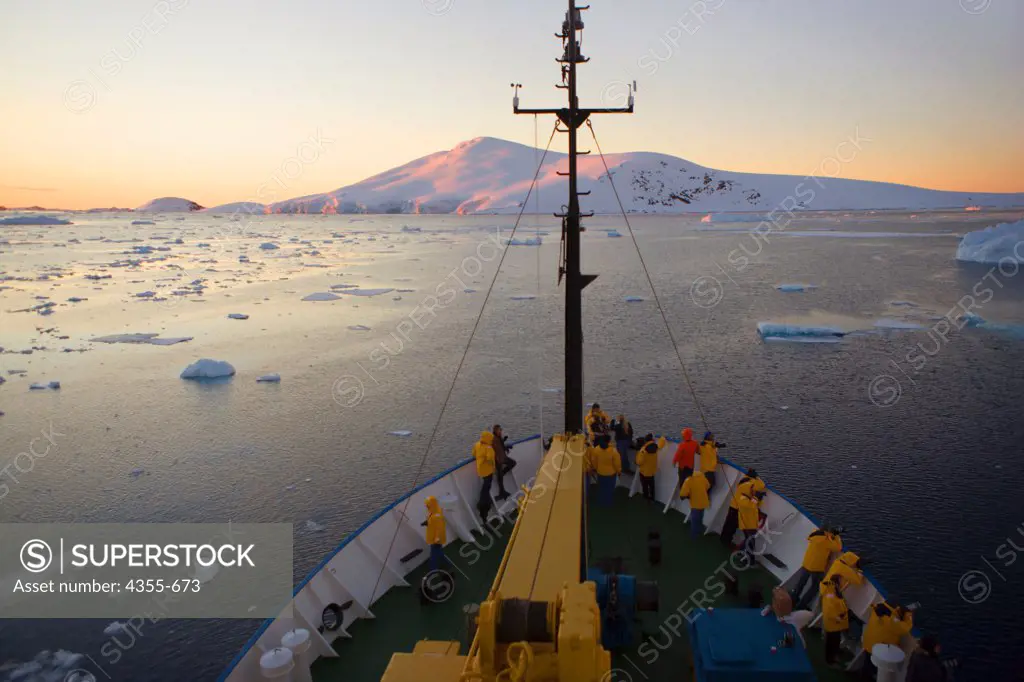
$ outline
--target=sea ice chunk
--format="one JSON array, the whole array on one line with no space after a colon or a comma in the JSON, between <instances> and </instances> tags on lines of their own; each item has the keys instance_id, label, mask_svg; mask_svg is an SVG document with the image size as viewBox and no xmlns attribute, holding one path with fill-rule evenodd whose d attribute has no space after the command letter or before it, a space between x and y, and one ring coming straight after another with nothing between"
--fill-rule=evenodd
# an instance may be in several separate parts
<instances>
[{"instance_id":1,"label":"sea ice chunk","mask_svg":"<svg viewBox=\"0 0 1024 682\"><path fill-rule=\"evenodd\" d=\"M235 368L228 362L203 358L185 368L179 378L186 379L217 378L231 376L235 374Z\"/></svg>"},{"instance_id":2,"label":"sea ice chunk","mask_svg":"<svg viewBox=\"0 0 1024 682\"><path fill-rule=\"evenodd\" d=\"M394 291L394 288L370 288L366 289L358 288L346 288L339 291L344 294L356 296L370 297L390 293Z\"/></svg>"},{"instance_id":3,"label":"sea ice chunk","mask_svg":"<svg viewBox=\"0 0 1024 682\"><path fill-rule=\"evenodd\" d=\"M262 375L256 379L257 382L274 383L278 383L282 380L278 373L272 373L270 374Z\"/></svg>"},{"instance_id":4,"label":"sea ice chunk","mask_svg":"<svg viewBox=\"0 0 1024 682\"><path fill-rule=\"evenodd\" d=\"M265 242L260 244L259 248L262 250L276 250L280 248L279 246L271 242Z\"/></svg>"},{"instance_id":5,"label":"sea ice chunk","mask_svg":"<svg viewBox=\"0 0 1024 682\"><path fill-rule=\"evenodd\" d=\"M639 296L634 296L630 295L632 296L626 296L624 300L626 301L624 302L644 302L642 301L646 300Z\"/></svg>"},{"instance_id":6,"label":"sea ice chunk","mask_svg":"<svg viewBox=\"0 0 1024 682\"><path fill-rule=\"evenodd\" d=\"M803 292L812 289L817 288L816 285L812 285L799 283L784 283L776 286L776 289L782 292Z\"/></svg>"},{"instance_id":7,"label":"sea ice chunk","mask_svg":"<svg viewBox=\"0 0 1024 682\"><path fill-rule=\"evenodd\" d=\"M758 322L757 327L760 336L766 340L772 339L787 340L822 340L827 341L843 337L847 333L838 328L826 326L807 326L792 324L765 322Z\"/></svg>"},{"instance_id":8,"label":"sea ice chunk","mask_svg":"<svg viewBox=\"0 0 1024 682\"><path fill-rule=\"evenodd\" d=\"M401 437L407 437L411 436L413 432L409 430L395 430L389 432L389 436L390 435Z\"/></svg>"},{"instance_id":9,"label":"sea ice chunk","mask_svg":"<svg viewBox=\"0 0 1024 682\"><path fill-rule=\"evenodd\" d=\"M1024 263L1024 219L1013 223L1003 223L963 235L958 245L956 256L956 260L963 262L973 262L991 264L997 264L1004 260L1009 262Z\"/></svg>"},{"instance_id":10,"label":"sea ice chunk","mask_svg":"<svg viewBox=\"0 0 1024 682\"><path fill-rule=\"evenodd\" d=\"M241 320L245 320L249 319L249 315L240 313L230 313L227 317L231 319Z\"/></svg>"},{"instance_id":11,"label":"sea ice chunk","mask_svg":"<svg viewBox=\"0 0 1024 682\"><path fill-rule=\"evenodd\" d=\"M340 300L341 296L328 292L319 292L310 294L302 298L303 301L329 301Z\"/></svg>"}]
</instances>

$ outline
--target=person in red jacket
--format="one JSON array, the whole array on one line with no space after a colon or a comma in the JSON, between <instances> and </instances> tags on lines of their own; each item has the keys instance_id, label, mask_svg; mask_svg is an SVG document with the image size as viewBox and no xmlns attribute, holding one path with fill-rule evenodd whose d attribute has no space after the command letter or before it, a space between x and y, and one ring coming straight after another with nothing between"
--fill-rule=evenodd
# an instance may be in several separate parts
<instances>
[{"instance_id":1,"label":"person in red jacket","mask_svg":"<svg viewBox=\"0 0 1024 682\"><path fill-rule=\"evenodd\" d=\"M683 482L693 473L694 468L695 458L699 445L693 438L693 430L688 427L682 430L682 440L679 444L675 453L673 460L678 472L678 485L682 486Z\"/></svg>"}]
</instances>

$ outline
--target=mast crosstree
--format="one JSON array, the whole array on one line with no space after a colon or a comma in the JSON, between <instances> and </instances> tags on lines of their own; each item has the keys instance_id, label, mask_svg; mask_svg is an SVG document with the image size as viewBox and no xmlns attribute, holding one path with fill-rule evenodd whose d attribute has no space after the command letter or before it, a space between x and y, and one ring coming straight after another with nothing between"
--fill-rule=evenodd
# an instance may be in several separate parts
<instances>
[{"instance_id":1,"label":"mast crosstree","mask_svg":"<svg viewBox=\"0 0 1024 682\"><path fill-rule=\"evenodd\" d=\"M583 426L583 346L582 323L582 290L598 276L581 274L580 241L581 219L594 214L581 215L579 197L590 193L578 191L577 156L588 153L579 151L577 145L577 130L594 114L633 113L633 86L629 89L628 106L619 108L581 108L577 96L577 65L589 61L580 52L580 39L583 28L582 13L590 6L576 7L574 0L568 0L568 7L560 34L554 34L563 42L563 56L556 60L561 66L562 83L557 88L567 90L568 107L556 109L540 109L520 108L518 91L522 84L514 84L513 111L517 114L554 114L565 127L568 138L568 188L569 198L566 212L554 214L562 220L563 258L559 268L559 281L565 279L565 433L580 432Z\"/></svg>"}]
</instances>

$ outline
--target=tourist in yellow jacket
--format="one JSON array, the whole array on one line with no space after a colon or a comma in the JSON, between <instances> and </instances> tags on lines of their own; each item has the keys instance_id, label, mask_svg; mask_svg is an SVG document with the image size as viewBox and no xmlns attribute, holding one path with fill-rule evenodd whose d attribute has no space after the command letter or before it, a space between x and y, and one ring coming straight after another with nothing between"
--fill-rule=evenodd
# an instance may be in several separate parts
<instances>
[{"instance_id":1,"label":"tourist in yellow jacket","mask_svg":"<svg viewBox=\"0 0 1024 682\"><path fill-rule=\"evenodd\" d=\"M431 571L439 569L441 564L445 559L443 548L446 543L446 522L442 510L435 496L430 496L425 499L425 505L428 511L426 523L426 541L430 548L430 561L429 565Z\"/></svg>"},{"instance_id":2,"label":"tourist in yellow jacket","mask_svg":"<svg viewBox=\"0 0 1024 682\"><path fill-rule=\"evenodd\" d=\"M755 469L749 469L746 475L741 479L734 492L720 536L720 540L723 545L731 548L734 536L737 529L739 520L738 513L738 499L744 495L759 494L765 491L766 485L759 477Z\"/></svg>"},{"instance_id":3,"label":"tourist in yellow jacket","mask_svg":"<svg viewBox=\"0 0 1024 682\"><path fill-rule=\"evenodd\" d=\"M595 436L605 434L610 421L609 415L602 410L599 404L594 403L588 412L585 417L585 423L591 443L596 443Z\"/></svg>"},{"instance_id":4,"label":"tourist in yellow jacket","mask_svg":"<svg viewBox=\"0 0 1024 682\"><path fill-rule=\"evenodd\" d=\"M841 646L842 634L849 629L849 617L848 608L839 586L840 580L835 576L828 581L822 583L820 587L821 592L822 626L825 633L825 655L826 663L833 666L837 665Z\"/></svg>"},{"instance_id":5,"label":"tourist in yellow jacket","mask_svg":"<svg viewBox=\"0 0 1024 682\"><path fill-rule=\"evenodd\" d=\"M588 449L588 462L591 469L596 473L598 481L598 504L602 506L610 506L613 502L617 477L622 471L621 457L611 442L610 434L598 435L596 444Z\"/></svg>"},{"instance_id":6,"label":"tourist in yellow jacket","mask_svg":"<svg viewBox=\"0 0 1024 682\"><path fill-rule=\"evenodd\" d=\"M834 576L839 576L841 580L840 588L845 592L852 585L862 585L865 579L863 573L860 569L860 557L856 554L852 552L845 552L838 557L831 565L825 575L825 580L828 580Z\"/></svg>"},{"instance_id":7,"label":"tourist in yellow jacket","mask_svg":"<svg viewBox=\"0 0 1024 682\"><path fill-rule=\"evenodd\" d=\"M715 485L718 460L718 452L719 448L724 448L727 444L718 442L712 432L706 432L702 441L699 446L698 451L700 458L700 469L705 475L712 491Z\"/></svg>"},{"instance_id":8,"label":"tourist in yellow jacket","mask_svg":"<svg viewBox=\"0 0 1024 682\"><path fill-rule=\"evenodd\" d=\"M481 433L480 439L473 447L472 455L476 461L476 471L481 480L481 490L478 501L477 508L482 520L486 520L487 514L492 504L490 491L495 470L496 455L492 444L494 437L492 431L485 431Z\"/></svg>"},{"instance_id":9,"label":"tourist in yellow jacket","mask_svg":"<svg viewBox=\"0 0 1024 682\"><path fill-rule=\"evenodd\" d=\"M652 503L655 499L655 478L658 467L658 451L665 446L666 442L664 436L655 442L652 434L648 434L637 453L636 461L639 474L643 497Z\"/></svg>"},{"instance_id":10,"label":"tourist in yellow jacket","mask_svg":"<svg viewBox=\"0 0 1024 682\"><path fill-rule=\"evenodd\" d=\"M738 525L744 536L743 550L753 564L754 559L753 544L758 530L760 519L759 503L760 499L758 493L742 494L737 501L738 511Z\"/></svg>"},{"instance_id":11,"label":"tourist in yellow jacket","mask_svg":"<svg viewBox=\"0 0 1024 682\"><path fill-rule=\"evenodd\" d=\"M680 497L689 499L691 510L690 521L692 538L697 538L704 533L703 517L705 512L710 505L709 491L710 485L704 473L698 470L693 472L684 482L680 490Z\"/></svg>"},{"instance_id":12,"label":"tourist in yellow jacket","mask_svg":"<svg viewBox=\"0 0 1024 682\"><path fill-rule=\"evenodd\" d=\"M797 571L795 586L791 593L795 608L799 610L807 608L813 598L813 589L805 589L821 583L829 566L829 561L832 554L841 552L843 547L841 537L829 528L814 530L808 537L808 545L805 552L801 568Z\"/></svg>"},{"instance_id":13,"label":"tourist in yellow jacket","mask_svg":"<svg viewBox=\"0 0 1024 682\"><path fill-rule=\"evenodd\" d=\"M863 639L863 649L867 653L864 674L873 676L878 672L871 660L872 649L879 644L885 644L898 646L903 636L911 632L913 625L913 616L911 610L903 607L892 607L883 601L872 607L867 625L864 630Z\"/></svg>"}]
</instances>

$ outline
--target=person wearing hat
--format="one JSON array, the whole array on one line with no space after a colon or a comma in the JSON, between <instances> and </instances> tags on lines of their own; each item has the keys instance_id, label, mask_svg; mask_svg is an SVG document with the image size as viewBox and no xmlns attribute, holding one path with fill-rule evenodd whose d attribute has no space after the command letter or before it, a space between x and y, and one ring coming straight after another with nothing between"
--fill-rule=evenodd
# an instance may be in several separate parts
<instances>
[{"instance_id":1,"label":"person wearing hat","mask_svg":"<svg viewBox=\"0 0 1024 682\"><path fill-rule=\"evenodd\" d=\"M707 430L698 450L700 457L700 469L705 475L709 483L710 489L714 489L718 460L718 449L726 447L725 443L717 442L713 433Z\"/></svg>"},{"instance_id":2,"label":"person wearing hat","mask_svg":"<svg viewBox=\"0 0 1024 682\"><path fill-rule=\"evenodd\" d=\"M710 506L709 493L710 486L704 473L698 470L685 480L680 490L680 498L689 498L691 513L690 517L691 537L697 539L704 531L703 519L706 509Z\"/></svg>"},{"instance_id":3,"label":"person wearing hat","mask_svg":"<svg viewBox=\"0 0 1024 682\"><path fill-rule=\"evenodd\" d=\"M813 591L807 588L821 582L829 565L831 555L840 553L843 547L841 537L828 528L814 530L808 537L808 543L801 566L796 575L796 583L791 596L798 608L807 608L813 599Z\"/></svg>"},{"instance_id":4,"label":"person wearing hat","mask_svg":"<svg viewBox=\"0 0 1024 682\"><path fill-rule=\"evenodd\" d=\"M617 477L622 472L621 457L611 442L611 436L606 434L596 436L596 444L589 448L587 457L590 468L596 473L598 481L598 490L597 503L602 506L612 506L614 499L614 493Z\"/></svg>"},{"instance_id":5,"label":"person wearing hat","mask_svg":"<svg viewBox=\"0 0 1024 682\"><path fill-rule=\"evenodd\" d=\"M428 496L425 500L425 505L428 511L428 515L426 523L426 541L430 549L429 566L431 571L438 570L445 559L443 548L446 543L446 523L443 513L437 499L433 496Z\"/></svg>"},{"instance_id":6,"label":"person wearing hat","mask_svg":"<svg viewBox=\"0 0 1024 682\"><path fill-rule=\"evenodd\" d=\"M615 419L611 421L610 427L615 435L615 443L622 460L622 470L624 474L632 474L633 470L630 466L628 457L633 441L633 427L624 414L618 414Z\"/></svg>"},{"instance_id":7,"label":"person wearing hat","mask_svg":"<svg viewBox=\"0 0 1024 682\"><path fill-rule=\"evenodd\" d=\"M933 635L926 635L918 642L918 649L910 656L905 682L949 682L950 678L949 672L940 660L941 646Z\"/></svg>"},{"instance_id":8,"label":"person wearing hat","mask_svg":"<svg viewBox=\"0 0 1024 682\"><path fill-rule=\"evenodd\" d=\"M652 434L647 434L637 451L636 461L643 497L650 502L655 501L655 478L658 466L658 451L666 445L666 440L662 437L656 443Z\"/></svg>"},{"instance_id":9,"label":"person wearing hat","mask_svg":"<svg viewBox=\"0 0 1024 682\"><path fill-rule=\"evenodd\" d=\"M682 486L683 482L691 475L694 469L695 456L698 449L698 444L693 438L693 430L688 427L681 430L682 440L677 447L673 460L678 472L678 486Z\"/></svg>"},{"instance_id":10,"label":"person wearing hat","mask_svg":"<svg viewBox=\"0 0 1024 682\"><path fill-rule=\"evenodd\" d=\"M756 470L751 468L736 487L727 514L720 537L721 543L727 547L732 547L732 541L739 524L739 509L738 500L745 495L749 496L765 492L766 487L764 482L760 479Z\"/></svg>"},{"instance_id":11,"label":"person wearing hat","mask_svg":"<svg viewBox=\"0 0 1024 682\"><path fill-rule=\"evenodd\" d=\"M834 667L838 665L843 633L849 629L849 611L840 587L840 580L838 576L834 576L827 581L822 582L820 586L822 617L822 626L825 633L825 659L827 664Z\"/></svg>"}]
</instances>

